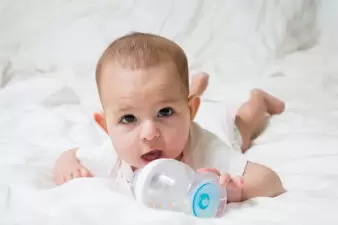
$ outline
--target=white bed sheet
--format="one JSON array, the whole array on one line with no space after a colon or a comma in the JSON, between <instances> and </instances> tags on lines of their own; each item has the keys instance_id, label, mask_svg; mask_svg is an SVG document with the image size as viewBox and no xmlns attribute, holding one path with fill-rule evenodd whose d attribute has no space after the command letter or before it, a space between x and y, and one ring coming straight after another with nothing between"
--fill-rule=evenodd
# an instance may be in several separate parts
<instances>
[{"instance_id":1,"label":"white bed sheet","mask_svg":"<svg viewBox=\"0 0 338 225\"><path fill-rule=\"evenodd\" d=\"M114 35L108 35L111 31L105 26L97 26L103 8L115 7L118 1L87 2L80 5L76 2L55 1L44 4L40 1L33 1L43 5L23 4L11 5L8 15L13 16L21 12L26 15L18 18L12 26L1 25L6 34L1 39L0 69L4 72L2 78L4 87L0 92L0 224L80 224L84 225L99 224L242 224L322 224L333 225L338 223L336 213L338 206L338 120L338 50L323 45L290 54L284 58L266 63L266 59L277 53L282 42L275 38L274 46L256 45L260 40L255 39L242 46L230 44L231 51L215 54L215 50L223 39L213 40L211 46L203 45L208 38L202 31L206 29L212 12L223 3L205 4L187 1L186 5L178 5L176 1L170 6L183 9L191 8L191 12L182 10L185 19L179 24L171 13L156 15L158 7L145 16L146 9L141 4L134 8L134 1L127 1L110 17L109 10L101 17L115 18L123 18L129 13L136 15L131 21L119 25L120 20L116 22ZM142 30L160 31L181 41L186 47L194 69L204 69L211 73L210 87L203 98L215 100L243 101L251 87L261 87L284 99L287 104L286 113L272 119L270 125L247 154L250 159L270 166L279 173L288 192L276 198L257 198L241 204L230 204L225 218L201 220L178 213L155 211L141 206L114 191L114 184L108 179L78 179L57 188L51 181L51 169L56 158L63 150L80 145L98 146L105 137L93 124L91 114L100 107L97 100L91 66L82 65L95 65L95 60L109 37L125 32L136 19L150 20ZM102 36L90 36L93 42L88 51L78 52L83 43L75 43L79 36L86 34L85 21L89 28L107 32ZM16 34L25 24L38 26L29 28L40 32L27 33L26 40L9 34ZM57 32L69 21L73 21L66 31L64 39L60 40L61 34ZM197 23L195 13L200 16L201 7L210 11ZM30 9L38 7L46 10L34 14ZM172 21L165 24L151 18L165 17L163 21ZM223 6L231 12L232 6L228 1ZM62 20L57 20L53 17L62 11ZM248 33L239 38L242 45ZM74 50L70 48L68 56L67 48L75 44ZM231 18L235 20L242 17L227 17L220 20ZM293 49L293 44L282 49ZM218 25L213 28L215 33L222 34L216 30ZM47 20L55 26L48 27ZM48 56L48 50L56 53ZM149 5L155 2L142 1ZM26 20L28 13L32 21ZM245 66L240 67L242 60ZM234 57L227 59L236 52ZM163 5L163 10L169 8Z\"/></svg>"},{"instance_id":2,"label":"white bed sheet","mask_svg":"<svg viewBox=\"0 0 338 225\"><path fill-rule=\"evenodd\" d=\"M281 87L288 77L296 74L309 78L301 81L307 83L308 90L298 83L296 91L291 83L286 84L280 97L287 99L287 108L284 114L274 118L265 133L257 140L256 144L248 153L249 159L269 165L280 174L288 193L274 199L258 198L240 205L234 204L230 206L226 216L219 220L206 220L200 221L180 214L167 212L157 212L143 208L113 191L112 184L104 179L85 179L77 180L56 188L51 181L51 168L56 156L63 150L81 144L99 145L104 136L93 127L91 115L94 109L81 105L78 97L70 84L66 84L56 77L43 78L37 77L15 83L2 91L0 98L1 111L0 116L1 151L0 166L0 198L2 205L0 222L6 225L6 220L12 224L109 224L113 223L124 224L196 224L316 224L320 223L337 224L335 213L338 206L338 193L336 189L338 182L338 130L338 105L336 94L337 70L327 71L328 66L318 67L320 63L313 63L313 52L297 54L280 64L279 72L284 73L285 77L279 77ZM321 69L323 75L321 79L314 77Z\"/></svg>"}]
</instances>

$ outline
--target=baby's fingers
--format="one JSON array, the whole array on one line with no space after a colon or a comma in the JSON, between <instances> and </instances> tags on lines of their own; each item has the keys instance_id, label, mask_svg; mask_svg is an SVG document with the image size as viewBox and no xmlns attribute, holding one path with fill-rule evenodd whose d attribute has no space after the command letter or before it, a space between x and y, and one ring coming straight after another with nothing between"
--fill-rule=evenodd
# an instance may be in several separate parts
<instances>
[{"instance_id":1,"label":"baby's fingers","mask_svg":"<svg viewBox=\"0 0 338 225\"><path fill-rule=\"evenodd\" d=\"M232 178L233 183L238 187L243 188L244 184L244 178L242 177L235 177L237 178Z\"/></svg>"},{"instance_id":2,"label":"baby's fingers","mask_svg":"<svg viewBox=\"0 0 338 225\"><path fill-rule=\"evenodd\" d=\"M92 177L92 174L88 171L90 170L85 169L87 168L82 167L78 170L80 170L81 177Z\"/></svg>"},{"instance_id":3,"label":"baby's fingers","mask_svg":"<svg viewBox=\"0 0 338 225\"><path fill-rule=\"evenodd\" d=\"M54 177L54 182L58 185L60 185L64 183L65 181L64 182L64 177L61 175L59 176Z\"/></svg>"},{"instance_id":4,"label":"baby's fingers","mask_svg":"<svg viewBox=\"0 0 338 225\"><path fill-rule=\"evenodd\" d=\"M220 176L220 182L219 180L220 185L225 186L229 185L228 184L231 180L231 176L227 173L224 174Z\"/></svg>"},{"instance_id":5,"label":"baby's fingers","mask_svg":"<svg viewBox=\"0 0 338 225\"><path fill-rule=\"evenodd\" d=\"M215 174L219 176L220 176L220 173L217 169L213 168L200 168L202 169L198 169L197 172L210 172Z\"/></svg>"},{"instance_id":6,"label":"baby's fingers","mask_svg":"<svg viewBox=\"0 0 338 225\"><path fill-rule=\"evenodd\" d=\"M74 178L78 178L81 177L81 173L79 169L77 170L75 170L72 174L73 179Z\"/></svg>"},{"instance_id":7,"label":"baby's fingers","mask_svg":"<svg viewBox=\"0 0 338 225\"><path fill-rule=\"evenodd\" d=\"M64 177L65 182L67 182L73 179L74 177L73 178L73 173L70 173Z\"/></svg>"},{"instance_id":8,"label":"baby's fingers","mask_svg":"<svg viewBox=\"0 0 338 225\"><path fill-rule=\"evenodd\" d=\"M244 181L243 177L236 177L234 178L229 175L231 174L226 173L220 176L220 184L224 186L227 186L231 188L243 188L244 182Z\"/></svg>"}]
</instances>

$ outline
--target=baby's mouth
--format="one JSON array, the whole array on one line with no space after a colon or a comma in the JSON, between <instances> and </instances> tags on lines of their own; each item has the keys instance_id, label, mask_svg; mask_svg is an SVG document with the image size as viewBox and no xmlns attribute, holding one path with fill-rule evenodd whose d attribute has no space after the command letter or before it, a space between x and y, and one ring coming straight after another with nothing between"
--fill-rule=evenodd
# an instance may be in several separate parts
<instances>
[{"instance_id":1,"label":"baby's mouth","mask_svg":"<svg viewBox=\"0 0 338 225\"><path fill-rule=\"evenodd\" d=\"M141 158L146 161L148 162L161 158L163 155L163 151L159 150L153 150L149 152L142 155Z\"/></svg>"}]
</instances>

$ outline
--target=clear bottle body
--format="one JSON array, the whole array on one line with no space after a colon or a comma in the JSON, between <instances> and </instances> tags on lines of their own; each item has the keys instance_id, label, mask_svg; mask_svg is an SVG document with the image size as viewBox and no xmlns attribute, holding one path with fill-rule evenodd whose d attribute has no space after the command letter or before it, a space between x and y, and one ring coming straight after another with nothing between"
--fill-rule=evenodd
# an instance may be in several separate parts
<instances>
[{"instance_id":1,"label":"clear bottle body","mask_svg":"<svg viewBox=\"0 0 338 225\"><path fill-rule=\"evenodd\" d=\"M135 198L145 204L149 207L187 213L199 217L218 217L222 215L226 206L227 198L226 189L219 185L219 179L217 175L208 172L198 173L194 171L184 163L172 163L171 167L154 168L155 171L150 172L147 174L141 174L146 171L142 169L135 172L132 182L133 187L138 188L135 193L134 190Z\"/></svg>"}]
</instances>

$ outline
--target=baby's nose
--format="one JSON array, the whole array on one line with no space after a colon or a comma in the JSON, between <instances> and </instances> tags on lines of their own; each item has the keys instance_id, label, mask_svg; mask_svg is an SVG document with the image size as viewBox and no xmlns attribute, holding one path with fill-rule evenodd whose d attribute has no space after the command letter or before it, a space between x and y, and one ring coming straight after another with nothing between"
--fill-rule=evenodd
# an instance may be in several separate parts
<instances>
[{"instance_id":1,"label":"baby's nose","mask_svg":"<svg viewBox=\"0 0 338 225\"><path fill-rule=\"evenodd\" d=\"M140 137L142 141L147 142L155 140L160 138L161 134L161 133L157 126L156 127L156 123L152 121L147 121L142 124L141 134Z\"/></svg>"}]
</instances>

